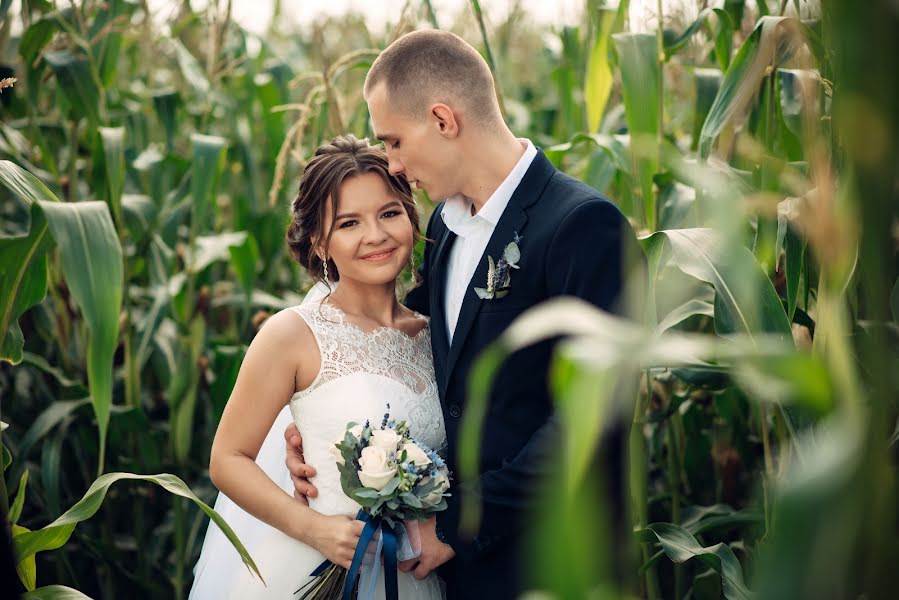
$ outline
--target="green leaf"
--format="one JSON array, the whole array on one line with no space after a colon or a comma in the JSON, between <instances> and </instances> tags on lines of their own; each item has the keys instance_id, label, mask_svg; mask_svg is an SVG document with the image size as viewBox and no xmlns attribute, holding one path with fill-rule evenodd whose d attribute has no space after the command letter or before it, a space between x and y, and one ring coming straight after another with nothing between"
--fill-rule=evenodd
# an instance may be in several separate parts
<instances>
[{"instance_id":1,"label":"green leaf","mask_svg":"<svg viewBox=\"0 0 899 600\"><path fill-rule=\"evenodd\" d=\"M698 315L703 315L712 318L714 317L714 307L712 303L705 299L695 298L691 298L668 313L662 321L656 327L656 332L663 332L681 323L691 317Z\"/></svg>"},{"instance_id":2,"label":"green leaf","mask_svg":"<svg viewBox=\"0 0 899 600\"><path fill-rule=\"evenodd\" d=\"M622 373L612 373L610 368L585 368L577 359L561 353L552 363L550 377L557 414L561 416L565 434L563 451L564 459L562 469L563 493L567 498L583 489L581 484L589 469L591 462L595 460L597 446L602 439L602 433L616 409L616 403L611 401L613 389Z\"/></svg>"},{"instance_id":3,"label":"green leaf","mask_svg":"<svg viewBox=\"0 0 899 600\"><path fill-rule=\"evenodd\" d=\"M17 575L25 588L29 591L34 590L36 583L36 561L34 556L32 556L20 561L17 561L16 568ZM31 530L12 523L11 530L13 536L27 533Z\"/></svg>"},{"instance_id":4,"label":"green leaf","mask_svg":"<svg viewBox=\"0 0 899 600\"><path fill-rule=\"evenodd\" d=\"M62 445L68 433L68 422L64 422L41 446L41 467L40 471L46 510L51 514L58 514L61 509L60 498Z\"/></svg>"},{"instance_id":5,"label":"green leaf","mask_svg":"<svg viewBox=\"0 0 899 600\"><path fill-rule=\"evenodd\" d=\"M786 281L787 309L788 319L792 322L795 313L800 281L804 266L807 240L799 236L795 230L789 226L787 217L779 212L778 217L778 245L783 247L784 253L784 269Z\"/></svg>"},{"instance_id":6,"label":"green leaf","mask_svg":"<svg viewBox=\"0 0 899 600\"><path fill-rule=\"evenodd\" d=\"M61 585L48 585L32 590L21 596L21 600L91 600L90 597L72 588Z\"/></svg>"},{"instance_id":7,"label":"green leaf","mask_svg":"<svg viewBox=\"0 0 899 600\"><path fill-rule=\"evenodd\" d=\"M761 401L800 404L818 417L825 415L832 411L835 405L835 390L830 370L825 364L820 356L807 353L797 353L788 356L770 357L748 357L735 368L736 382L752 396ZM793 422L793 427L799 427L801 423Z\"/></svg>"},{"instance_id":8,"label":"green leaf","mask_svg":"<svg viewBox=\"0 0 899 600\"><path fill-rule=\"evenodd\" d=\"M187 263L190 273L199 273L214 262L227 260L232 257L231 251L232 247L242 247L247 244L248 234L244 231L228 232L215 235L197 237L194 257L188 257Z\"/></svg>"},{"instance_id":9,"label":"green leaf","mask_svg":"<svg viewBox=\"0 0 899 600\"><path fill-rule=\"evenodd\" d=\"M766 67L773 65L790 54L790 44L780 44L785 39L789 42L801 36L791 36L798 26L798 20L788 17L764 17L759 20L754 29L728 67L718 93L701 130L698 147L700 156L706 159L710 154L715 140L732 117L742 111L757 93L761 81L766 75Z\"/></svg>"},{"instance_id":10,"label":"green leaf","mask_svg":"<svg viewBox=\"0 0 899 600\"><path fill-rule=\"evenodd\" d=\"M182 101L177 91L162 91L153 94L153 102L157 115L163 126L166 136L166 145L167 151L171 153L173 151L176 136L177 110ZM141 168L138 164L134 168Z\"/></svg>"},{"instance_id":11,"label":"green leaf","mask_svg":"<svg viewBox=\"0 0 899 600\"><path fill-rule=\"evenodd\" d=\"M118 342L119 322L123 293L123 259L121 247L106 203L97 201L61 204L42 201L40 205L58 247L62 272L73 299L81 311L88 328L88 344L87 355L88 381L93 405L98 423L100 442L100 468L102 471L107 426L112 398L113 358Z\"/></svg>"},{"instance_id":12,"label":"green leaf","mask_svg":"<svg viewBox=\"0 0 899 600\"><path fill-rule=\"evenodd\" d=\"M701 131L720 88L723 78L723 74L719 69L695 68L694 72L696 83L696 101L693 119L693 129L691 147L693 151L697 150L699 142Z\"/></svg>"},{"instance_id":13,"label":"green leaf","mask_svg":"<svg viewBox=\"0 0 899 600\"><path fill-rule=\"evenodd\" d=\"M123 227L122 198L125 176L125 127L112 128L108 127L98 127L103 146L105 163L105 177L107 185L108 200L117 224Z\"/></svg>"},{"instance_id":14,"label":"green leaf","mask_svg":"<svg viewBox=\"0 0 899 600\"><path fill-rule=\"evenodd\" d=\"M24 342L17 320L28 309L42 300L46 294L47 284L47 265L46 252L52 243L43 212L37 203L41 201L57 201L56 197L38 179L14 163L0 160L0 182L21 200L30 206L30 227L27 234L19 236L0 236L0 253L4 257L0 264L0 289L11 292L0 295L0 359L16 364L21 361Z\"/></svg>"},{"instance_id":15,"label":"green leaf","mask_svg":"<svg viewBox=\"0 0 899 600\"><path fill-rule=\"evenodd\" d=\"M94 41L91 45L91 52L94 61L98 68L102 84L107 87L114 81L122 44L123 35L122 30L127 27L128 19L137 7L136 3L126 0L108 0L104 5L105 10L97 11L90 25L89 34ZM122 18L125 22L118 25L111 23L116 19Z\"/></svg>"},{"instance_id":16,"label":"green leaf","mask_svg":"<svg viewBox=\"0 0 899 600\"><path fill-rule=\"evenodd\" d=\"M710 9L706 8L701 11L693 22L677 37L664 42L664 51L666 56L666 60L669 59L686 46L689 41L702 27L706 22L711 13Z\"/></svg>"},{"instance_id":17,"label":"green leaf","mask_svg":"<svg viewBox=\"0 0 899 600\"><path fill-rule=\"evenodd\" d=\"M655 180L659 190L659 208L658 225L659 229L672 229L693 227L697 226L698 218L696 212L696 190L677 181L663 181L663 176L657 176Z\"/></svg>"},{"instance_id":18,"label":"green leaf","mask_svg":"<svg viewBox=\"0 0 899 600\"><path fill-rule=\"evenodd\" d=\"M726 10L718 8L712 9L718 18L718 26L715 35L715 56L718 63L722 70L727 70L730 64L732 48L732 40L735 28L735 24Z\"/></svg>"},{"instance_id":19,"label":"green leaf","mask_svg":"<svg viewBox=\"0 0 899 600\"><path fill-rule=\"evenodd\" d=\"M169 37L168 42L176 53L176 58L182 74L185 80L191 87L196 95L201 99L205 99L211 89L210 83L206 76L205 72L196 59L182 43L177 37Z\"/></svg>"},{"instance_id":20,"label":"green leaf","mask_svg":"<svg viewBox=\"0 0 899 600\"><path fill-rule=\"evenodd\" d=\"M100 121L99 107L100 99L100 93L92 76L87 57L77 56L66 50L44 52L44 58L50 66L58 81L60 89L78 117L87 117L93 127L97 126Z\"/></svg>"},{"instance_id":21,"label":"green leaf","mask_svg":"<svg viewBox=\"0 0 899 600\"><path fill-rule=\"evenodd\" d=\"M74 15L71 6L59 11L55 11L35 22L23 33L19 46L19 53L23 60L24 64L30 68L41 51L49 42L55 32L59 30L63 21L71 22Z\"/></svg>"},{"instance_id":22,"label":"green leaf","mask_svg":"<svg viewBox=\"0 0 899 600\"><path fill-rule=\"evenodd\" d=\"M170 401L172 405L171 420L172 439L175 457L178 464L185 465L189 453L191 443L195 436L194 421L200 374L198 362L204 348L206 329L206 323L202 316L197 316L191 321L189 335L181 341L180 355L181 360L170 390Z\"/></svg>"},{"instance_id":23,"label":"green leaf","mask_svg":"<svg viewBox=\"0 0 899 600\"><path fill-rule=\"evenodd\" d=\"M598 131L614 81L614 77L609 59L609 43L611 31L616 19L616 10L600 9L599 23L587 61L584 98L587 115L587 128L590 133Z\"/></svg>"},{"instance_id":24,"label":"green leaf","mask_svg":"<svg viewBox=\"0 0 899 600\"><path fill-rule=\"evenodd\" d=\"M67 398L87 396L89 392L83 382L69 377L60 369L49 364L44 357L27 352L23 352L23 363L30 365L51 376L63 393L63 397Z\"/></svg>"},{"instance_id":25,"label":"green leaf","mask_svg":"<svg viewBox=\"0 0 899 600\"><path fill-rule=\"evenodd\" d=\"M26 469L21 476L16 496L13 503L10 507L8 515L8 521L12 524L16 524L20 518L25 498L25 491L27 486L28 474L28 470Z\"/></svg>"},{"instance_id":26,"label":"green leaf","mask_svg":"<svg viewBox=\"0 0 899 600\"><path fill-rule=\"evenodd\" d=\"M669 558L676 563L682 563L693 558L697 558L720 574L724 590L724 596L729 600L749 600L753 597L743 581L742 567L730 547L725 544L721 543L708 547L702 547L691 534L682 528L670 523L653 523L636 533L643 536L650 534L656 538Z\"/></svg>"},{"instance_id":27,"label":"green leaf","mask_svg":"<svg viewBox=\"0 0 899 600\"><path fill-rule=\"evenodd\" d=\"M722 517L733 517L737 515L746 514L741 511L737 511L727 504L716 504L708 506L699 506L693 505L683 508L680 526L693 535L695 535L703 530L703 524L715 518ZM748 515L754 520L761 516L757 513L749 513Z\"/></svg>"},{"instance_id":28,"label":"green leaf","mask_svg":"<svg viewBox=\"0 0 899 600\"><path fill-rule=\"evenodd\" d=\"M35 418L26 432L21 438L18 448L18 454L23 460L28 458L30 449L49 432L75 412L80 407L90 403L89 397L84 399L64 401L58 400L51 403Z\"/></svg>"},{"instance_id":29,"label":"green leaf","mask_svg":"<svg viewBox=\"0 0 899 600\"><path fill-rule=\"evenodd\" d=\"M414 508L422 508L423 504L418 497L411 493L407 492L407 493L402 494L400 498L408 505Z\"/></svg>"},{"instance_id":30,"label":"green leaf","mask_svg":"<svg viewBox=\"0 0 899 600\"><path fill-rule=\"evenodd\" d=\"M627 123L636 170L642 195L645 223L650 230L656 229L655 199L653 189L653 177L658 170L657 137L659 133L659 61L656 37L652 34L620 33L613 35L620 69Z\"/></svg>"},{"instance_id":31,"label":"green leaf","mask_svg":"<svg viewBox=\"0 0 899 600\"><path fill-rule=\"evenodd\" d=\"M0 359L16 364L22 360L24 341L17 320L25 311L42 300L46 294L47 286L47 265L46 252L52 241L47 233L47 226L42 212L37 204L32 204L31 209L31 227L26 235L12 237L0 236L0 252L3 256L0 266L0 287L5 291L0 302ZM0 178L6 183L4 166L13 164L3 160L0 164Z\"/></svg>"},{"instance_id":32,"label":"green leaf","mask_svg":"<svg viewBox=\"0 0 899 600\"><path fill-rule=\"evenodd\" d=\"M5 19L9 9L12 4L12 0L3 0L0 3L0 21Z\"/></svg>"},{"instance_id":33,"label":"green leaf","mask_svg":"<svg viewBox=\"0 0 899 600\"><path fill-rule=\"evenodd\" d=\"M716 330L723 334L737 332L752 334L763 332L780 334L781 339L792 340L791 326L780 300L772 284L750 251L742 246L729 244L712 229L698 228L656 232L641 241L648 255L657 254L660 267L670 265L695 278L710 284L715 288L715 312ZM657 271L650 274L653 281L659 277Z\"/></svg>"},{"instance_id":34,"label":"green leaf","mask_svg":"<svg viewBox=\"0 0 899 600\"><path fill-rule=\"evenodd\" d=\"M122 196L122 204L124 220L131 239L138 243L142 242L147 235L153 230L157 217L157 207L153 201L149 196L134 194L126 194Z\"/></svg>"},{"instance_id":35,"label":"green leaf","mask_svg":"<svg viewBox=\"0 0 899 600\"><path fill-rule=\"evenodd\" d=\"M2 470L4 473L12 462L12 458L11 454L4 444L0 444L0 462L2 462ZM8 426L8 424L0 422L4 426Z\"/></svg>"},{"instance_id":36,"label":"green leaf","mask_svg":"<svg viewBox=\"0 0 899 600\"><path fill-rule=\"evenodd\" d=\"M192 154L191 177L192 210L191 215L191 240L195 239L199 232L206 230L206 225L209 207L215 204L214 194L225 160L225 149L227 142L224 138L193 133L191 137Z\"/></svg>"},{"instance_id":37,"label":"green leaf","mask_svg":"<svg viewBox=\"0 0 899 600\"><path fill-rule=\"evenodd\" d=\"M261 579L263 579L257 567L231 528L213 509L199 499L181 479L171 474L139 475L128 473L108 473L95 480L79 502L78 502L52 523L39 530L17 534L13 539L15 555L19 562L33 556L37 553L58 548L67 542L77 524L93 516L99 509L111 484L123 480L135 480L146 481L157 484L174 495L190 499L219 527L240 555L245 565Z\"/></svg>"},{"instance_id":38,"label":"green leaf","mask_svg":"<svg viewBox=\"0 0 899 600\"><path fill-rule=\"evenodd\" d=\"M254 237L248 234L243 244L229 246L228 251L230 255L231 265L237 275L239 281L249 304L256 281L256 268L260 258L258 246Z\"/></svg>"}]
</instances>

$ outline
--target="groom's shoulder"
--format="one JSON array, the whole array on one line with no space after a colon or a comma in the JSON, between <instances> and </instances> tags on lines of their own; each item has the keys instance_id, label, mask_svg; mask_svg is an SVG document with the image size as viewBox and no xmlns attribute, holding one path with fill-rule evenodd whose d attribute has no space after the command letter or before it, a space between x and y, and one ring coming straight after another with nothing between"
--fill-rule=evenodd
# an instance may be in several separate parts
<instances>
[{"instance_id":1,"label":"groom's shoulder","mask_svg":"<svg viewBox=\"0 0 899 600\"><path fill-rule=\"evenodd\" d=\"M616 220L622 217L620 211L615 203L597 190L583 182L559 170L555 170L547 185L543 195L546 201L538 203L548 221L562 221L576 210L580 213L587 213L599 217L606 216Z\"/></svg>"}]
</instances>

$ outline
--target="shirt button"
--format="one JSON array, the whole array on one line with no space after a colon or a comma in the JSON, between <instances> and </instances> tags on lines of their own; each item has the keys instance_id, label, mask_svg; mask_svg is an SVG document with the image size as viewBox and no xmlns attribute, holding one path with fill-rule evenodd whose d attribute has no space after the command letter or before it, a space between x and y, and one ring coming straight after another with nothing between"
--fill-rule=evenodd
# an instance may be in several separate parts
<instances>
[{"instance_id":1,"label":"shirt button","mask_svg":"<svg viewBox=\"0 0 899 600\"><path fill-rule=\"evenodd\" d=\"M449 415L454 418L458 418L461 416L462 412L460 406L454 404L449 407Z\"/></svg>"}]
</instances>

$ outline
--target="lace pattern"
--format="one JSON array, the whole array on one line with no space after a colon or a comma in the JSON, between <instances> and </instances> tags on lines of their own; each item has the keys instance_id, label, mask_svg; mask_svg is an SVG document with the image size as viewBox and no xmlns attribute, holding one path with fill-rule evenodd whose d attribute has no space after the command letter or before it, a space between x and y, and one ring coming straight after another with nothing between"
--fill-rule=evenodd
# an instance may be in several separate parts
<instances>
[{"instance_id":1,"label":"lace pattern","mask_svg":"<svg viewBox=\"0 0 899 600\"><path fill-rule=\"evenodd\" d=\"M340 377L362 372L387 377L405 385L415 394L429 396L437 394L430 340L430 328L427 324L416 336L409 336L400 330L388 327L381 327L368 331L351 322L340 309L329 303L311 303L290 308L305 320L315 336L321 355L321 367L317 376L309 387L298 392L293 398L302 398L324 384Z\"/></svg>"}]
</instances>

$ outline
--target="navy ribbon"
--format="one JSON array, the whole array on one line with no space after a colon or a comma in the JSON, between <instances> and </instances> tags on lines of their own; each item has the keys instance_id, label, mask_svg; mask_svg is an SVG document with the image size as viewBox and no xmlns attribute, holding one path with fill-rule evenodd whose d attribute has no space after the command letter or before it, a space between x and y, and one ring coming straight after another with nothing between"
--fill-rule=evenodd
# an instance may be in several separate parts
<instances>
[{"instance_id":1,"label":"navy ribbon","mask_svg":"<svg viewBox=\"0 0 899 600\"><path fill-rule=\"evenodd\" d=\"M385 600L398 600L398 587L397 534L395 529L379 518L372 517L360 509L356 519L366 522L355 551L345 584L342 597L343 600L351 600L356 581L360 574L361 565L367 549L375 534L379 529L383 538L384 567L385 575ZM332 563L326 560L311 573L312 576L320 576ZM375 563L371 568L378 569L377 556L375 556Z\"/></svg>"}]
</instances>

